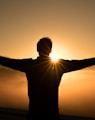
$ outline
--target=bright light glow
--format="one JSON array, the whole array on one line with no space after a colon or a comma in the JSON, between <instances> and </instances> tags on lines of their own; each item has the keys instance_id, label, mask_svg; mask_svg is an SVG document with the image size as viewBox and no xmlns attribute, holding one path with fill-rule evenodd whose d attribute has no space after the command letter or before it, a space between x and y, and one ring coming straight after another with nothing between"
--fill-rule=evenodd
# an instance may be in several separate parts
<instances>
[{"instance_id":1,"label":"bright light glow","mask_svg":"<svg viewBox=\"0 0 95 120\"><path fill-rule=\"evenodd\" d=\"M59 58L59 55L57 54L51 53L50 55L51 59L53 62L57 62Z\"/></svg>"}]
</instances>

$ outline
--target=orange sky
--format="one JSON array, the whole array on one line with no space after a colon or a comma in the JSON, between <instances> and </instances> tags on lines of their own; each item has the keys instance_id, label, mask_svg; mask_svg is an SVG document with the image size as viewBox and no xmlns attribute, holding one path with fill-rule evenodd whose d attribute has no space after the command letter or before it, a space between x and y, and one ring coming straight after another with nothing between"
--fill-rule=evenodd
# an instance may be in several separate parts
<instances>
[{"instance_id":1,"label":"orange sky","mask_svg":"<svg viewBox=\"0 0 95 120\"><path fill-rule=\"evenodd\" d=\"M37 57L36 46L37 41L42 37L48 36L52 39L53 43L53 51L58 54L63 58L68 59L82 59L91 57L95 57L95 1L93 0L46 0L8 0L0 0L0 55L16 58L26 58L30 57L34 58ZM95 105L93 101L95 101L95 89L93 85L95 85L95 75L94 77L95 71L95 67L91 68L88 72L77 72L66 74L63 78L62 82L60 86L59 95L60 95L59 99L61 108L60 109L61 112L67 114L74 114L94 116L95 117L94 113L95 109ZM18 106L22 104L25 108L27 105L27 83L25 78L22 74L14 72L14 76L12 76L12 71L8 73L8 69L6 72L0 72L1 76L0 77L0 86L2 93L0 96L2 99L0 103L1 106L5 104L5 106L10 105L14 106L18 104ZM17 104L14 102L6 101L6 93L8 98L17 98L20 96L20 100L18 99ZM6 86L8 88L9 92L3 88ZM25 102L21 102L22 99ZM13 88L14 85L14 90Z\"/></svg>"}]
</instances>

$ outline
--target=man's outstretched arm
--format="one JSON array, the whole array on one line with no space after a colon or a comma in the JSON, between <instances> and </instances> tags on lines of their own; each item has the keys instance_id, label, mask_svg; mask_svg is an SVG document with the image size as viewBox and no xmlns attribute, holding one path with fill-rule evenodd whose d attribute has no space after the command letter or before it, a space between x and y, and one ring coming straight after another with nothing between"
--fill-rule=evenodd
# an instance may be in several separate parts
<instances>
[{"instance_id":1,"label":"man's outstretched arm","mask_svg":"<svg viewBox=\"0 0 95 120\"><path fill-rule=\"evenodd\" d=\"M91 65L95 65L95 56L94 58L90 58L81 60L63 60L63 62L64 72L68 72L82 69L88 67L93 66Z\"/></svg>"},{"instance_id":2,"label":"man's outstretched arm","mask_svg":"<svg viewBox=\"0 0 95 120\"><path fill-rule=\"evenodd\" d=\"M22 61L24 61L19 59L14 59L6 57L0 56L0 65L2 65L10 68L24 72L24 66Z\"/></svg>"}]
</instances>

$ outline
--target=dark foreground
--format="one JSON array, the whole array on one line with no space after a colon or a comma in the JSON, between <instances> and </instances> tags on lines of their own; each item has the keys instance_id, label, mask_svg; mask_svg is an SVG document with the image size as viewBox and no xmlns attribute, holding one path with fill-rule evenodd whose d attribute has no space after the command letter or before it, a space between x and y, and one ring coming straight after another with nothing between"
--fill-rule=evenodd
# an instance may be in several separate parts
<instances>
[{"instance_id":1,"label":"dark foreground","mask_svg":"<svg viewBox=\"0 0 95 120\"><path fill-rule=\"evenodd\" d=\"M6 108L0 108L0 120L27 120L27 111L21 110L12 109ZM61 120L95 120L95 118L90 118L75 116L61 115L60 116Z\"/></svg>"}]
</instances>

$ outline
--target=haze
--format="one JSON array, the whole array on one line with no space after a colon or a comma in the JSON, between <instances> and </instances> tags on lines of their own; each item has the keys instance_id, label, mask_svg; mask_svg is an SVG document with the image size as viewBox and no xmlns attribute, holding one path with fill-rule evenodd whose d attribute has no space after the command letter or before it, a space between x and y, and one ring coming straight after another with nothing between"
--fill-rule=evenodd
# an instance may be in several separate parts
<instances>
[{"instance_id":1,"label":"haze","mask_svg":"<svg viewBox=\"0 0 95 120\"><path fill-rule=\"evenodd\" d=\"M36 51L36 44L41 37L47 36L51 38L53 42L53 52L59 54L61 58L68 59L82 59L86 58L95 57L95 0L46 0L6 0L0 0L0 55L9 57L14 58L36 58L38 55ZM65 114L95 117L95 86L94 88L95 82L95 66L94 66L87 69L79 71L68 73L63 76L59 89L59 109L60 113ZM18 71L11 70L7 68L1 66L0 69L0 106L7 107L17 108L22 109L28 109L27 85L27 81L25 77L25 74Z\"/></svg>"}]
</instances>

